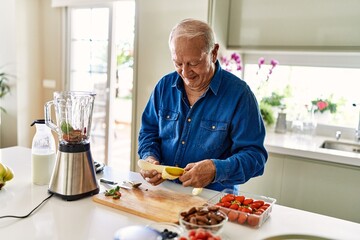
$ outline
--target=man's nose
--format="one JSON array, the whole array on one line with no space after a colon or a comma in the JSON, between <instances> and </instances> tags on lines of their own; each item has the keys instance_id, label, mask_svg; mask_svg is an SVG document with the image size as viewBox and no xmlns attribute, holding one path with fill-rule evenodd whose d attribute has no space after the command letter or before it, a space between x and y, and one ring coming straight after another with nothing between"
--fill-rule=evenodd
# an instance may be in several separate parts
<instances>
[{"instance_id":1,"label":"man's nose","mask_svg":"<svg viewBox=\"0 0 360 240\"><path fill-rule=\"evenodd\" d=\"M186 77L190 74L191 70L190 66L186 64L184 64L182 70L182 75Z\"/></svg>"}]
</instances>

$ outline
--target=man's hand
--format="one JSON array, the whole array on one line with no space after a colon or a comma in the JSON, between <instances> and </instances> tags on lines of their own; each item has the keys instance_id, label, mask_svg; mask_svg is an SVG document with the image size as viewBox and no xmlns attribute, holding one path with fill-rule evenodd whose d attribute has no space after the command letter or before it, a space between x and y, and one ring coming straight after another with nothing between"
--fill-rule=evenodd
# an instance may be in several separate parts
<instances>
[{"instance_id":1,"label":"man's hand","mask_svg":"<svg viewBox=\"0 0 360 240\"><path fill-rule=\"evenodd\" d=\"M208 159L193 163L189 163L185 168L185 172L179 179L184 187L191 186L197 188L201 188L206 186L212 182L214 178L216 173L216 169L214 164L212 160Z\"/></svg>"},{"instance_id":2,"label":"man's hand","mask_svg":"<svg viewBox=\"0 0 360 240\"><path fill-rule=\"evenodd\" d=\"M155 186L158 185L164 181L166 180L162 179L162 173L160 173L155 170L149 170L151 171L141 169L140 172L141 175L146 181ZM143 160L157 165L159 164L159 161L153 157L151 156L150 156Z\"/></svg>"}]
</instances>

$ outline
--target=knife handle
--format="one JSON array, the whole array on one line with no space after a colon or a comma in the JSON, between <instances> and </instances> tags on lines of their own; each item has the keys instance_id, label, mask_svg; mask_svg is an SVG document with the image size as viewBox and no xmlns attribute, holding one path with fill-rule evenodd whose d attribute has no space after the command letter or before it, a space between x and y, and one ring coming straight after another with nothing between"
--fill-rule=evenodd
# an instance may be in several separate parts
<instances>
[{"instance_id":1,"label":"knife handle","mask_svg":"<svg viewBox=\"0 0 360 240\"><path fill-rule=\"evenodd\" d=\"M112 185L115 185L118 184L113 181L102 178L100 178L100 182Z\"/></svg>"}]
</instances>

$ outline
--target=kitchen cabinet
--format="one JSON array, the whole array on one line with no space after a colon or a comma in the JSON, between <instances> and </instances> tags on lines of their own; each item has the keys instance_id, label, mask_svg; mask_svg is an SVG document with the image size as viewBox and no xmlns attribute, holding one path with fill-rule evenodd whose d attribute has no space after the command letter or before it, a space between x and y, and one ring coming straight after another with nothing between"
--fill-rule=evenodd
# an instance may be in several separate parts
<instances>
[{"instance_id":1,"label":"kitchen cabinet","mask_svg":"<svg viewBox=\"0 0 360 240\"><path fill-rule=\"evenodd\" d=\"M331 216L360 223L360 193L358 184L360 181L360 167L328 162L320 161L313 159L270 153L268 161L264 175L250 180L240 187L242 191L257 193L273 197L277 199L277 203L286 206Z\"/></svg>"},{"instance_id":2,"label":"kitchen cabinet","mask_svg":"<svg viewBox=\"0 0 360 240\"><path fill-rule=\"evenodd\" d=\"M355 30L360 20L360 2L355 0L347 1L345 5L342 0L322 0L314 1L310 0L296 1L278 0L274 1L252 0L230 0L230 5L228 17L228 48L256 49L276 49L299 50L331 50L360 50L360 32Z\"/></svg>"},{"instance_id":3,"label":"kitchen cabinet","mask_svg":"<svg viewBox=\"0 0 360 240\"><path fill-rule=\"evenodd\" d=\"M240 190L246 192L253 193L270 197L277 199L278 204L281 200L282 175L284 166L284 156L271 154L266 164L265 170L263 175L261 176L250 179L248 182L240 186Z\"/></svg>"},{"instance_id":4,"label":"kitchen cabinet","mask_svg":"<svg viewBox=\"0 0 360 240\"><path fill-rule=\"evenodd\" d=\"M281 200L288 206L309 211L323 214L356 222L360 222L360 193L358 183L360 183L360 168L338 164L321 162L314 160L288 156L284 161L284 165Z\"/></svg>"}]
</instances>

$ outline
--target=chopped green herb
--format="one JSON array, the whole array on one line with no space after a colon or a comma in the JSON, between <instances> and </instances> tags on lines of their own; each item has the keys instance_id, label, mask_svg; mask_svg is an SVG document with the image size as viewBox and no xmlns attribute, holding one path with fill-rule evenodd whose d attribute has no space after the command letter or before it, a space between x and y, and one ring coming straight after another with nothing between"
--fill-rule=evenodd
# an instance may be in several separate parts
<instances>
[{"instance_id":1,"label":"chopped green herb","mask_svg":"<svg viewBox=\"0 0 360 240\"><path fill-rule=\"evenodd\" d=\"M120 190L120 186L116 186L115 188L107 190L105 190L105 196L112 196L114 200L115 199L119 199L121 196Z\"/></svg>"}]
</instances>

